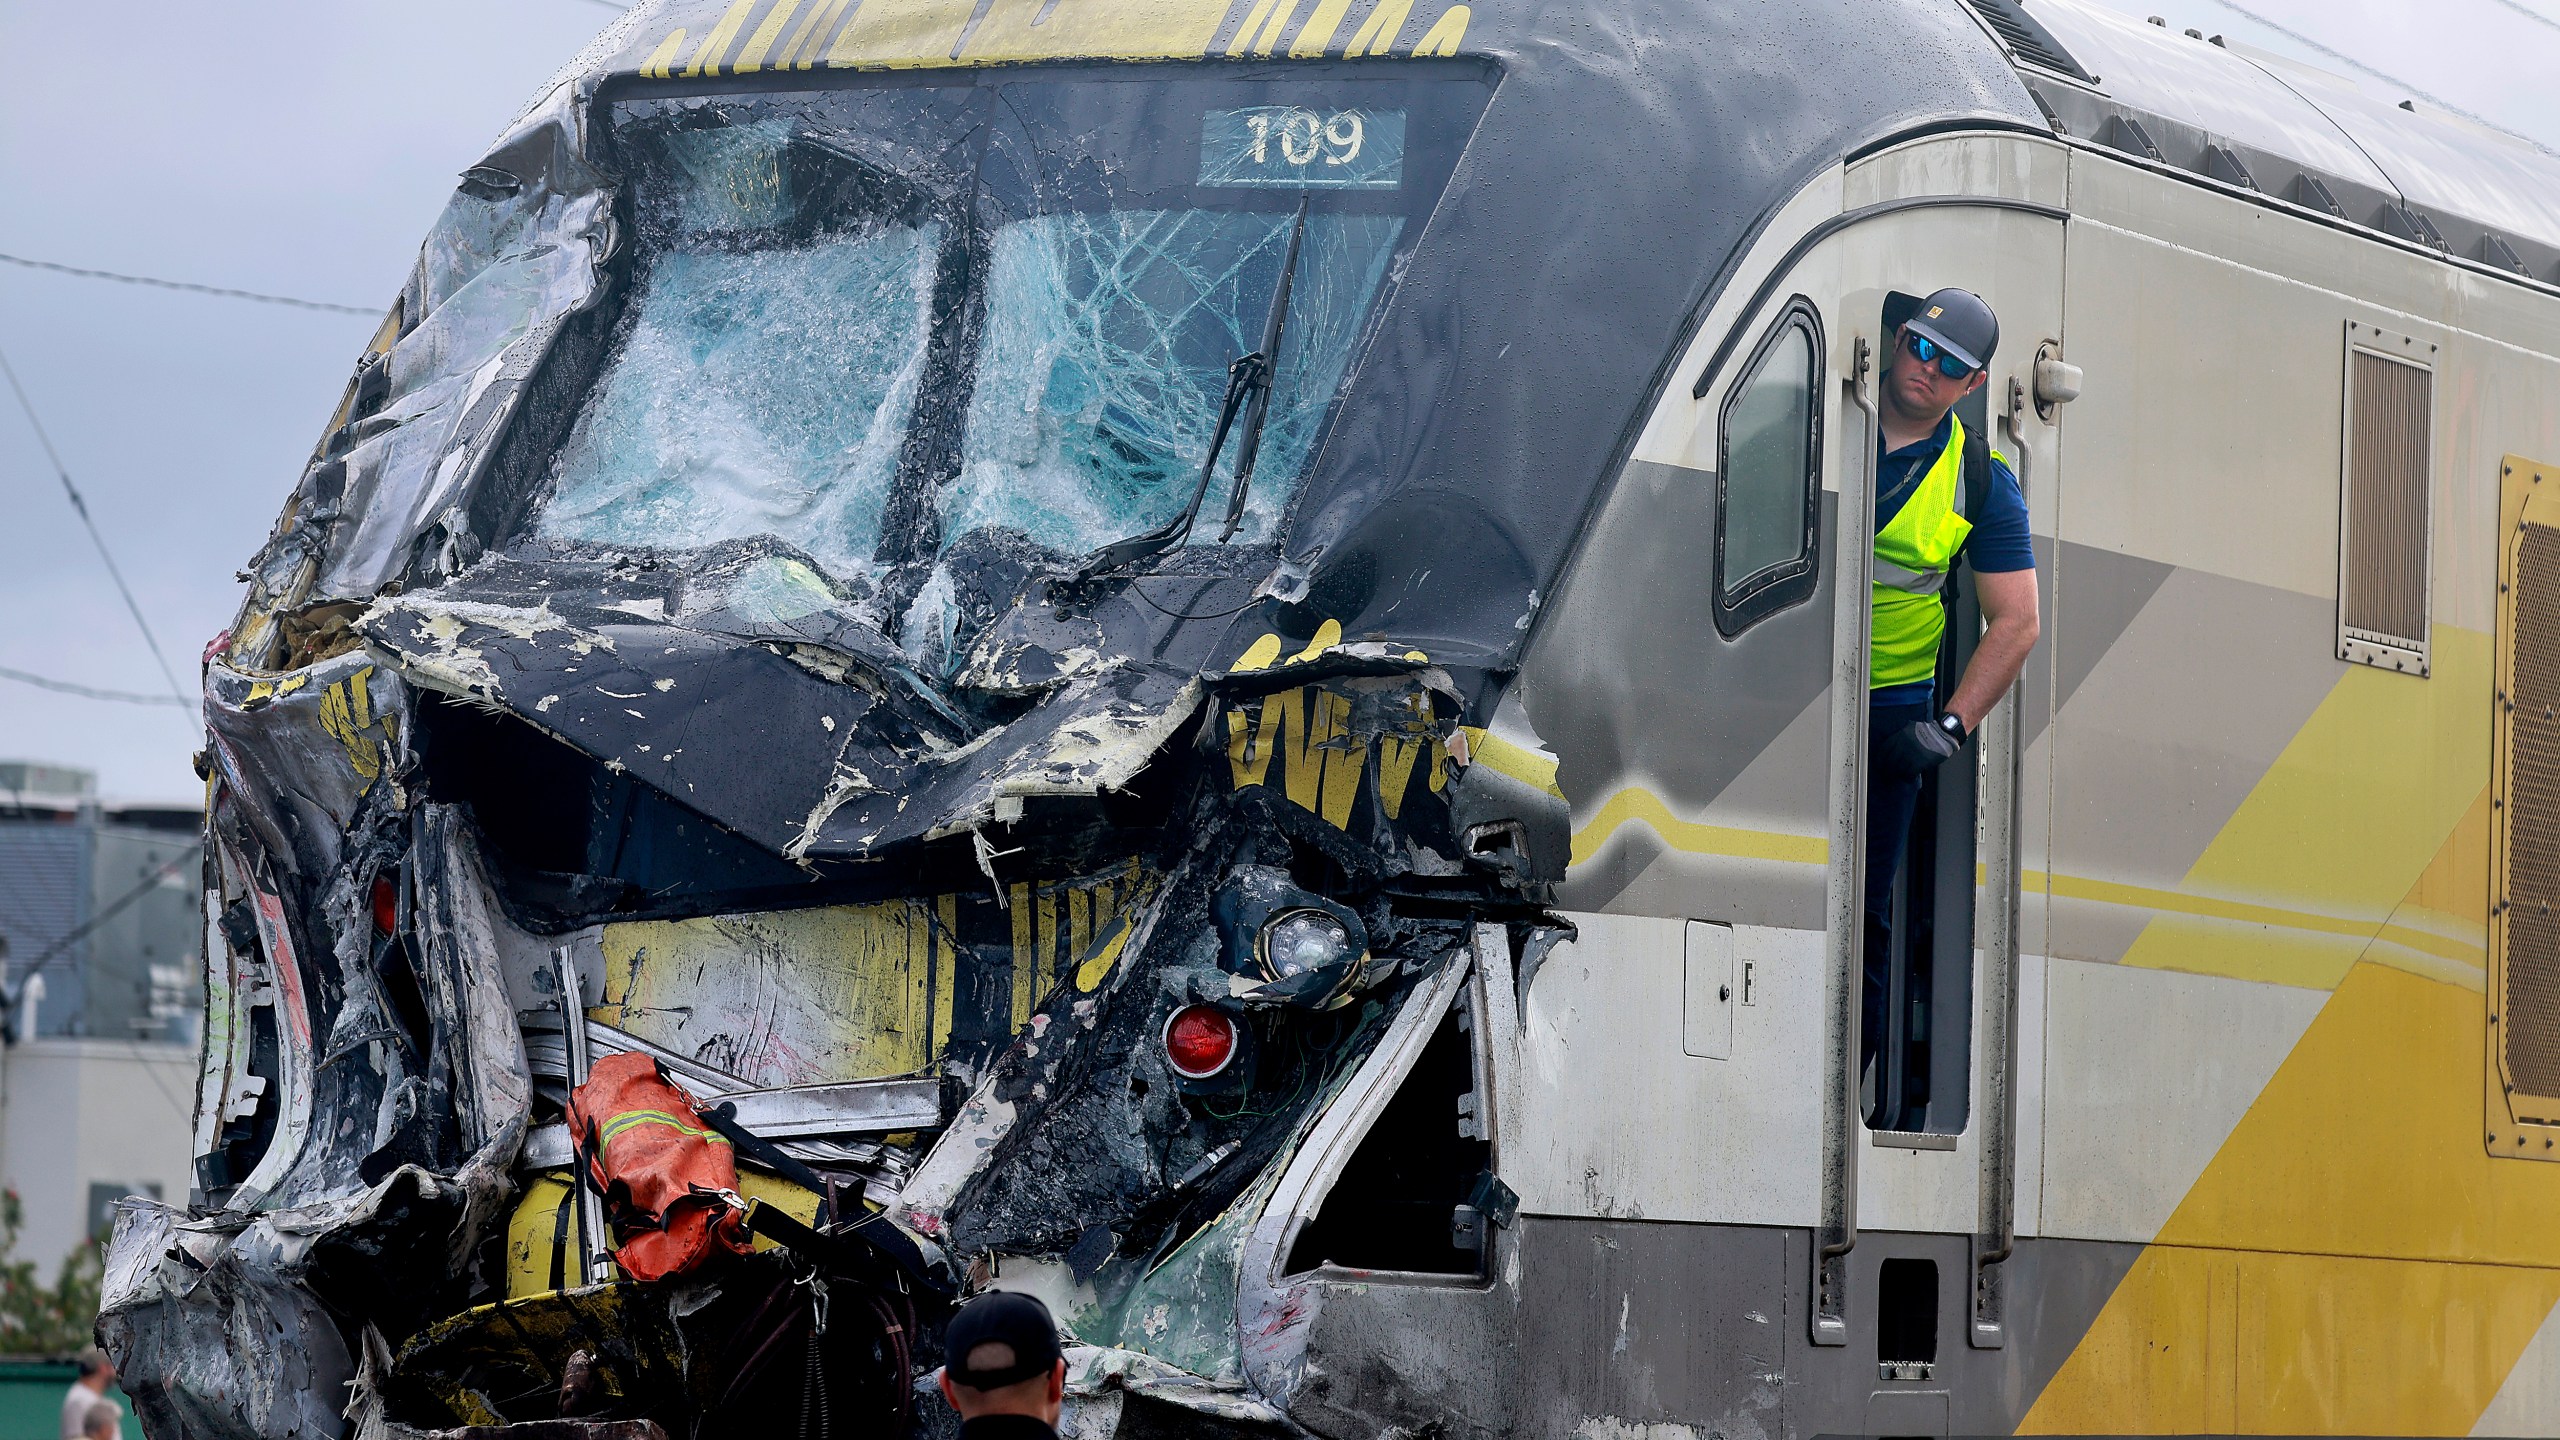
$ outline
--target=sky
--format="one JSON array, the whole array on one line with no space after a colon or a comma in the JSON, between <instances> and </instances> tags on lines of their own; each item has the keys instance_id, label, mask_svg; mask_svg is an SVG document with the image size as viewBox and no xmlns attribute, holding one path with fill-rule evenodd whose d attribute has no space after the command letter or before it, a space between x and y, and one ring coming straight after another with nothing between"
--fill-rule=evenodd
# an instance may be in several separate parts
<instances>
[{"instance_id":1,"label":"sky","mask_svg":"<svg viewBox=\"0 0 2560 1440\"><path fill-rule=\"evenodd\" d=\"M20 59L0 96L0 254L379 309L393 298L454 182L553 71L617 13L609 0L277 0L251 7L154 0L65 5L53 0L0 0L0 40ZM190 699L202 649L231 622L241 594L233 574L258 549L376 321L0 266L0 352L16 372ZM2340 72L2388 98L2432 98L2560 149L2560 0L2102 0ZM0 392L0 669L119 692L167 691L160 672L27 421ZM188 760L201 741L191 710L63 695L0 676L0 756L94 768L110 799L177 800L201 794ZM2391 73L2401 87L2354 70L2324 49Z\"/></svg>"}]
</instances>

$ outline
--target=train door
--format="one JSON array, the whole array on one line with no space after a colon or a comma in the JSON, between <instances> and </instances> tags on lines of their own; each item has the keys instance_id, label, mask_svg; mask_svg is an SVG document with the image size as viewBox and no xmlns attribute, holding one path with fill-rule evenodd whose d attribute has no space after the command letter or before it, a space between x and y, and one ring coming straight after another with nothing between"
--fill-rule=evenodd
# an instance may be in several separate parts
<instances>
[{"instance_id":1,"label":"train door","mask_svg":"<svg viewBox=\"0 0 2560 1440\"><path fill-rule=\"evenodd\" d=\"M1551 753L1572 815L1572 866L1557 900L1579 932L1520 975L1520 1097L1503 1175L1518 1192L1524 1389L1523 1429L1600 1414L1723 1430L1725 1420L1800 1433L1933 1433L1951 1424L1950 1363L1997 1364L1997 1286L1973 1282L2005 1258L2013 1128L2006 1105L2018 865L2016 706L2001 707L1977 751L1942 775L1902 909L1928 936L1897 953L1891 1082L1869 1128L1858 1068L1859 871L1864 814L1868 601L1877 405L1888 296L1956 284L1979 290L2002 314L2005 335L1977 416L2035 493L2051 476L2052 437L2025 399L2039 348L2060 341L2061 150L2023 137L1940 137L1844 166L1788 202L1708 311L1537 629L1494 730ZM1783 1426L1760 1409L1783 1394Z\"/></svg>"},{"instance_id":2,"label":"train door","mask_svg":"<svg viewBox=\"0 0 2560 1440\"><path fill-rule=\"evenodd\" d=\"M1836 591L1824 936L1830 1010L1822 1072L1821 1218L1809 1256L1807 1334L1817 1353L1837 1349L1864 1398L1826 1422L1882 1433L1945 1433L1994 1423L2007 1334L2004 1280L2017 1229L2019 920L2026 825L2040 807L2022 803L2022 791L2042 789L2021 767L2029 730L2019 686L1986 717L1966 751L1928 776L1902 845L1871 845L1866 800L1876 773L1866 721L1868 592L1878 503L1878 442L1898 327L1920 295L1947 285L1978 292L1999 315L2002 336L1985 385L1958 408L1959 420L1988 439L2022 482L2035 532L2053 533L2055 430L2036 410L2036 362L2059 356L2063 338L2060 158L2036 147L1972 140L1919 143L1851 167L1847 208L1876 217L1845 232L1839 264L1845 352L1840 357L1856 437L1842 437ZM1970 662L1982 619L1970 571L1959 571L1935 685L1943 706ZM1869 860L1898 853L1888 927L1877 935L1861 920ZM1968 161L2009 181L1971 198L1931 195ZM1881 981L1883 1033L1862 1036L1859 994Z\"/></svg>"}]
</instances>

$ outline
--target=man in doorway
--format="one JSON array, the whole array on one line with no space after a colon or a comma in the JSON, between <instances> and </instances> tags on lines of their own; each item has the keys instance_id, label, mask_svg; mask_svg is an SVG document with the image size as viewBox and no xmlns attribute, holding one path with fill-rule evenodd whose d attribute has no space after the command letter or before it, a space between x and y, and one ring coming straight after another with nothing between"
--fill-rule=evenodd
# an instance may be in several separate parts
<instances>
[{"instance_id":1,"label":"man in doorway","mask_svg":"<svg viewBox=\"0 0 2560 1440\"><path fill-rule=\"evenodd\" d=\"M76 1357L77 1377L66 1392L61 1406L60 1440L82 1440L91 1433L92 1411L102 1405L114 1409L114 1402L104 1399L104 1392L115 1379L115 1368L103 1350L91 1346Z\"/></svg>"},{"instance_id":2,"label":"man in doorway","mask_svg":"<svg viewBox=\"0 0 2560 1440\"><path fill-rule=\"evenodd\" d=\"M961 1417L960 1440L1056 1440L1056 1426L1061 1416L1066 1368L1054 1322L1040 1300L1017 1292L988 1291L965 1303L947 1324L944 1363L940 1384L943 1395Z\"/></svg>"},{"instance_id":3,"label":"man in doorway","mask_svg":"<svg viewBox=\"0 0 2560 1440\"><path fill-rule=\"evenodd\" d=\"M1861 1065L1878 1054L1887 1022L1893 887L1926 773L1957 755L2019 675L2041 626L2027 509L2016 476L1954 413L1955 405L1981 388L1998 339L1998 319L1979 295L1948 287L1927 296L1897 330L1885 366L1881 393L1871 616L1869 781ZM1971 567L1985 631L1952 691L1941 699L1936 682L1955 564Z\"/></svg>"}]
</instances>

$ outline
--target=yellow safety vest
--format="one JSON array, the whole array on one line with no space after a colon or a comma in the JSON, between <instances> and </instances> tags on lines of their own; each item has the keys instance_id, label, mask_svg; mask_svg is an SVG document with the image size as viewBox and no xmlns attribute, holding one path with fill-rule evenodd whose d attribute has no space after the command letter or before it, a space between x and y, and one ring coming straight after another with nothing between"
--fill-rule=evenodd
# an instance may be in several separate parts
<instances>
[{"instance_id":1,"label":"yellow safety vest","mask_svg":"<svg viewBox=\"0 0 2560 1440\"><path fill-rule=\"evenodd\" d=\"M1871 600L1870 689L1928 681L1934 676L1946 618L1941 597L1954 561L1973 527L1965 513L1967 498L1961 471L1966 430L1951 414L1948 442L1900 509L1875 537Z\"/></svg>"}]
</instances>

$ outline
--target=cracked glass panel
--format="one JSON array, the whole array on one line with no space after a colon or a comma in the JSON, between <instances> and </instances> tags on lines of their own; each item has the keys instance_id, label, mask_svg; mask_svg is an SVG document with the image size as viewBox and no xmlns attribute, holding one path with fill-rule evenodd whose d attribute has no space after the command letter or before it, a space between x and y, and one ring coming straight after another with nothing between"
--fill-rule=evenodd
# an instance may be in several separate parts
<instances>
[{"instance_id":1,"label":"cracked glass panel","mask_svg":"<svg viewBox=\"0 0 2560 1440\"><path fill-rule=\"evenodd\" d=\"M1258 347L1293 222L1291 213L1135 210L1046 215L1002 228L994 241L983 345L959 478L944 495L945 543L984 526L1007 526L1050 548L1080 554L1172 519L1187 500L1213 437L1232 359ZM1263 539L1293 493L1403 225L1395 216L1312 216L1300 255L1242 538ZM1217 510L1231 485L1240 436L1229 437L1206 510Z\"/></svg>"},{"instance_id":2,"label":"cracked glass panel","mask_svg":"<svg viewBox=\"0 0 2560 1440\"><path fill-rule=\"evenodd\" d=\"M1234 362L1261 345L1299 205L1307 213L1240 543L1275 539L1395 273L1464 143L1482 88L1449 80L981 78L618 103L613 122L632 188L634 269L610 351L561 450L532 528L546 538L665 551L767 535L800 551L838 581L900 598L879 618L922 656L948 650L952 580L943 571L967 548L1062 564L1178 516L1207 458ZM1244 437L1240 425L1223 450L1190 545L1216 543Z\"/></svg>"},{"instance_id":3,"label":"cracked glass panel","mask_svg":"<svg viewBox=\"0 0 2560 1440\"><path fill-rule=\"evenodd\" d=\"M871 573L881 508L896 466L921 369L937 229L886 226L867 234L801 250L740 254L676 251L661 257L635 299L636 321L560 455L555 496L541 518L543 534L614 545L690 546L769 533L791 541L840 577Z\"/></svg>"}]
</instances>

